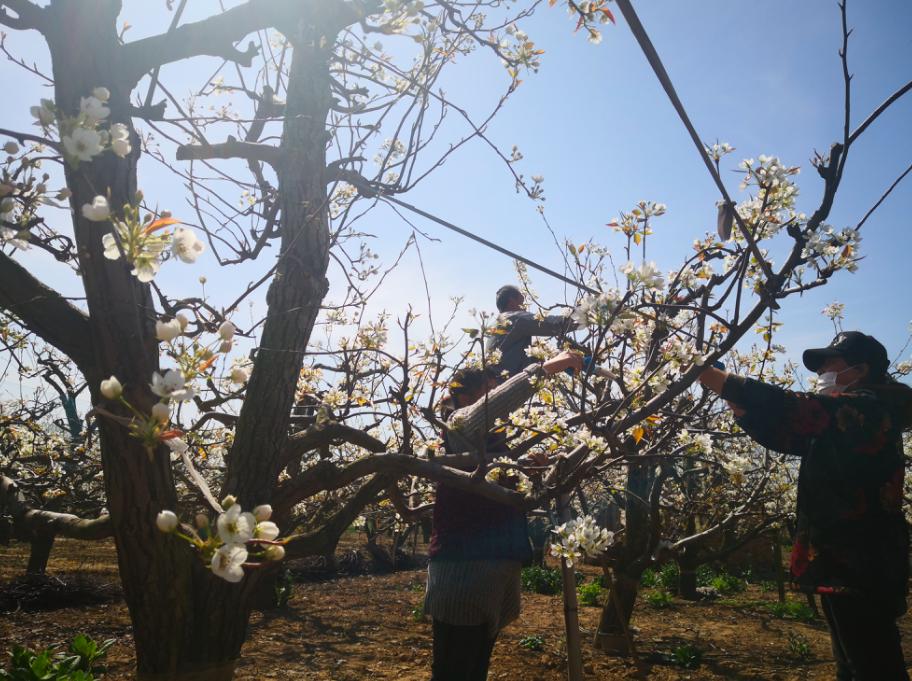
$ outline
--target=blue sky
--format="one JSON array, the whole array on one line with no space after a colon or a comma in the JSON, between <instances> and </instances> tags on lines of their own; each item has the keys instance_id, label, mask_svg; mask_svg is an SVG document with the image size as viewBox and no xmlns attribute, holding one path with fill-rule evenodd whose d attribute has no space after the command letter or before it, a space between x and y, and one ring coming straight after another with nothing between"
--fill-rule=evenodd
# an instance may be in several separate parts
<instances>
[{"instance_id":1,"label":"blue sky","mask_svg":"<svg viewBox=\"0 0 912 681\"><path fill-rule=\"evenodd\" d=\"M593 237L610 246L622 263L621 244L604 224L643 198L667 203L669 213L656 221L650 256L665 270L678 266L695 240L714 227L717 190L625 24L604 27L602 44L590 45L561 8L542 8L522 27L545 53L539 74L529 74L488 131L491 138L506 150L516 143L524 154L520 173L545 176L545 213L558 235L579 243ZM723 162L723 179L734 194L741 176L731 171L740 159L766 153L801 167L799 207L810 212L818 203L822 184L808 161L815 150L824 151L842 136L842 74L837 52L841 40L838 8L832 1L648 0L635 5L704 141L729 141L737 150ZM785 301L778 320L785 323L778 338L797 359L803 347L827 343L833 326L818 313L834 299L846 304L845 328L873 332L894 356L906 340L912 315L909 260L912 244L907 208L912 198L912 179L907 179L864 227L862 249L865 258L856 274L839 273L828 286ZM512 177L484 144L474 143L461 150L422 185L404 199L558 270L562 259L531 201L514 193ZM849 24L855 29L848 52L853 79L853 127L912 75L912 3L899 0L849 1ZM829 220L836 227L853 226L912 159L912 94L889 110L853 147L841 189ZM456 327L472 325L467 308L493 309L493 291L516 278L510 260L418 219L418 223L440 242L421 242L435 317L445 317L451 295L466 297ZM496 58L478 53L456 63L441 83L451 98L475 112L485 111L509 80ZM211 280L206 290L224 304L272 262L264 262L237 272L217 273L213 259L204 257L194 268L169 262L159 279L173 294L197 291L196 277L203 272ZM411 302L420 311L427 308L415 254L410 253L377 296L373 307L401 317ZM6 64L2 70L6 91L22 93L4 113L4 127L30 128L28 109L44 93L23 73ZM185 193L178 181L147 160L142 163L139 182L149 199L180 214ZM373 247L387 259L397 252L411 230L389 210L380 206L363 225L379 237ZM128 39L165 29L169 17L159 4L126 0L124 17L133 24ZM165 67L161 76L180 97L211 72L212 60L200 59ZM47 63L46 51L36 33L10 36L8 46L31 61ZM27 261L44 277L67 292L77 284L50 260L32 256ZM564 285L537 274L533 282L545 300L564 300ZM190 2L190 19L217 11L217 1ZM334 274L329 299L338 299L341 278Z\"/></svg>"}]
</instances>

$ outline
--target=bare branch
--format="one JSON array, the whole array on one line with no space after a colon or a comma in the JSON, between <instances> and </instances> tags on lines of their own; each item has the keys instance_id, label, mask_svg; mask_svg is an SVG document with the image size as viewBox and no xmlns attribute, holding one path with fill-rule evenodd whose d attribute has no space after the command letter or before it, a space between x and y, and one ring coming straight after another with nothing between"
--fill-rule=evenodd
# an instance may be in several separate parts
<instances>
[{"instance_id":1,"label":"bare branch","mask_svg":"<svg viewBox=\"0 0 912 681\"><path fill-rule=\"evenodd\" d=\"M25 30L32 29L43 32L46 27L45 9L38 6L27 0L3 0L0 4L0 23L16 30ZM7 8L16 13L16 17L11 16L6 12Z\"/></svg>"},{"instance_id":2,"label":"bare branch","mask_svg":"<svg viewBox=\"0 0 912 681\"><path fill-rule=\"evenodd\" d=\"M886 109L912 89L912 82L911 80L895 92L889 97L863 121L849 137L849 144L853 143Z\"/></svg>"},{"instance_id":3,"label":"bare branch","mask_svg":"<svg viewBox=\"0 0 912 681\"><path fill-rule=\"evenodd\" d=\"M0 475L0 507L4 507L13 518L14 522L30 534L37 535L57 535L75 539L94 540L106 538L112 535L112 527L109 514L104 514L94 519L84 519L71 514L32 509L26 502L23 495L15 481L5 476Z\"/></svg>"},{"instance_id":4,"label":"bare branch","mask_svg":"<svg viewBox=\"0 0 912 681\"><path fill-rule=\"evenodd\" d=\"M250 161L259 161L268 163L274 167L280 162L281 156L280 149L270 145L248 142L242 142L229 135L227 142L209 145L183 145L178 147L176 155L177 160L195 160L240 158Z\"/></svg>"},{"instance_id":5,"label":"bare branch","mask_svg":"<svg viewBox=\"0 0 912 681\"><path fill-rule=\"evenodd\" d=\"M315 555L324 555L334 551L340 536L355 520L363 508L375 500L377 496L387 485L392 484L390 478L385 475L376 475L361 486L358 491L348 502L323 524L319 530L293 538L287 545L287 555L291 558L297 558Z\"/></svg>"},{"instance_id":6,"label":"bare branch","mask_svg":"<svg viewBox=\"0 0 912 681\"><path fill-rule=\"evenodd\" d=\"M0 306L12 313L28 328L72 359L84 374L93 363L88 316L70 303L56 291L46 286L32 275L21 265L7 255L0 253Z\"/></svg>"},{"instance_id":7,"label":"bare branch","mask_svg":"<svg viewBox=\"0 0 912 681\"><path fill-rule=\"evenodd\" d=\"M124 73L128 83L136 83L145 75L161 65L201 55L217 56L249 67L258 50L252 41L245 52L238 51L233 44L251 33L272 27L293 26L300 17L307 16L309 20L326 26L327 32L331 34L369 14L377 4L371 0L355 0L349 3L338 0L250 0L246 3L200 21L187 24L165 33L123 45Z\"/></svg>"}]
</instances>

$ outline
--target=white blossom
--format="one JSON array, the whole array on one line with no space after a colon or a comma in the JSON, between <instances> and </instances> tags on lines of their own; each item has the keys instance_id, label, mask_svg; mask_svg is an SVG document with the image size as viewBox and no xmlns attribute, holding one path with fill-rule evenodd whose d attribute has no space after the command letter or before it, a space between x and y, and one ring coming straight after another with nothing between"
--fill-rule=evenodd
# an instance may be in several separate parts
<instances>
[{"instance_id":1,"label":"white blossom","mask_svg":"<svg viewBox=\"0 0 912 681\"><path fill-rule=\"evenodd\" d=\"M80 111L91 121L96 122L105 119L110 113L110 109L104 105L104 102L94 96L80 98Z\"/></svg>"},{"instance_id":2,"label":"white blossom","mask_svg":"<svg viewBox=\"0 0 912 681\"><path fill-rule=\"evenodd\" d=\"M198 239L195 233L190 229L182 227L177 227L173 236L172 247L172 252L182 261L186 263L194 263L203 251L205 247L202 241Z\"/></svg>"},{"instance_id":3,"label":"white blossom","mask_svg":"<svg viewBox=\"0 0 912 681\"><path fill-rule=\"evenodd\" d=\"M219 577L231 583L236 583L241 581L244 577L243 566L248 557L248 551L244 546L237 544L226 544L218 549L214 554L212 558L211 565L212 572Z\"/></svg>"},{"instance_id":4,"label":"white blossom","mask_svg":"<svg viewBox=\"0 0 912 681\"><path fill-rule=\"evenodd\" d=\"M129 130L125 124L119 123L114 123L110 129L111 145L113 153L122 158L126 157L130 153L132 149L129 139Z\"/></svg>"},{"instance_id":5,"label":"white blossom","mask_svg":"<svg viewBox=\"0 0 912 681\"><path fill-rule=\"evenodd\" d=\"M107 102L110 97L110 92L108 88L101 86L92 89L92 96L102 102Z\"/></svg>"},{"instance_id":6,"label":"white blossom","mask_svg":"<svg viewBox=\"0 0 912 681\"><path fill-rule=\"evenodd\" d=\"M35 118L35 124L45 128L55 122L54 103L52 100L42 99L39 106L33 106L30 108L30 112Z\"/></svg>"},{"instance_id":7,"label":"white blossom","mask_svg":"<svg viewBox=\"0 0 912 681\"><path fill-rule=\"evenodd\" d=\"M256 524L254 535L257 539L274 540L279 534L279 527L273 522L267 520Z\"/></svg>"},{"instance_id":8,"label":"white blossom","mask_svg":"<svg viewBox=\"0 0 912 681\"><path fill-rule=\"evenodd\" d=\"M81 210L83 217L91 221L98 222L103 222L109 220L111 214L109 204L105 196L96 195L91 204L83 204Z\"/></svg>"},{"instance_id":9,"label":"white blossom","mask_svg":"<svg viewBox=\"0 0 912 681\"><path fill-rule=\"evenodd\" d=\"M217 332L219 336L223 340L231 340L234 336L236 332L236 328L234 324L229 321L224 321L218 328Z\"/></svg>"},{"instance_id":10,"label":"white blossom","mask_svg":"<svg viewBox=\"0 0 912 681\"><path fill-rule=\"evenodd\" d=\"M188 401L192 399L194 395L194 390L192 386L188 386L182 373L175 369L170 369L163 375L153 371L151 387L152 391L158 396L164 398L173 399L177 401Z\"/></svg>"},{"instance_id":11,"label":"white blossom","mask_svg":"<svg viewBox=\"0 0 912 681\"><path fill-rule=\"evenodd\" d=\"M255 506L252 512L256 520L259 522L267 521L271 517L273 510L270 504L266 504Z\"/></svg>"},{"instance_id":12,"label":"white blossom","mask_svg":"<svg viewBox=\"0 0 912 681\"><path fill-rule=\"evenodd\" d=\"M243 512L240 505L236 503L230 506L225 512L219 515L216 524L219 538L227 544L236 544L243 543L253 538L257 523L253 514L249 512Z\"/></svg>"},{"instance_id":13,"label":"white blossom","mask_svg":"<svg viewBox=\"0 0 912 681\"><path fill-rule=\"evenodd\" d=\"M66 152L70 156L80 161L90 162L94 156L103 152L102 139L100 133L91 129L78 127L72 131L72 135L64 135L62 141Z\"/></svg>"},{"instance_id":14,"label":"white blossom","mask_svg":"<svg viewBox=\"0 0 912 681\"><path fill-rule=\"evenodd\" d=\"M156 338L161 341L168 342L176 338L181 335L182 329L179 320L175 319L166 322L160 321L156 321Z\"/></svg>"},{"instance_id":15,"label":"white blossom","mask_svg":"<svg viewBox=\"0 0 912 681\"><path fill-rule=\"evenodd\" d=\"M563 524L551 531L558 536L559 541L551 544L551 556L564 558L570 568L584 556L597 557L603 553L613 541L614 534L605 529L599 527L592 516L586 515Z\"/></svg>"},{"instance_id":16,"label":"white blossom","mask_svg":"<svg viewBox=\"0 0 912 681\"><path fill-rule=\"evenodd\" d=\"M242 385L248 381L250 376L249 371L246 367L240 366L234 366L230 373L230 381L235 384Z\"/></svg>"}]
</instances>

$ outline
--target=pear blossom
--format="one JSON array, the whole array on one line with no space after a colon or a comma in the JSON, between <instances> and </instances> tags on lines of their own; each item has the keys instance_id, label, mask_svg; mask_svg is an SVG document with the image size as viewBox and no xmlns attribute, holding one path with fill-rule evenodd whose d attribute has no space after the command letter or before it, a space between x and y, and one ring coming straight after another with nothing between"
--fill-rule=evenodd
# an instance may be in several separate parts
<instances>
[{"instance_id":1,"label":"pear blossom","mask_svg":"<svg viewBox=\"0 0 912 681\"><path fill-rule=\"evenodd\" d=\"M28 250L30 247L29 240L30 232L27 230L16 230L4 227L0 229L0 243L9 245L22 250Z\"/></svg>"},{"instance_id":2,"label":"pear blossom","mask_svg":"<svg viewBox=\"0 0 912 681\"><path fill-rule=\"evenodd\" d=\"M247 368L240 366L234 366L230 373L230 381L235 384L241 385L246 383L249 379L249 371Z\"/></svg>"},{"instance_id":3,"label":"pear blossom","mask_svg":"<svg viewBox=\"0 0 912 681\"><path fill-rule=\"evenodd\" d=\"M224 321L218 328L217 332L219 336L222 340L231 340L234 336L236 331L236 327L233 323L229 321Z\"/></svg>"},{"instance_id":4,"label":"pear blossom","mask_svg":"<svg viewBox=\"0 0 912 681\"><path fill-rule=\"evenodd\" d=\"M153 393L160 397L164 398L173 399L177 401L188 401L192 399L194 395L194 390L192 386L188 386L182 373L175 369L169 369L163 376L157 372L153 372L151 387Z\"/></svg>"},{"instance_id":5,"label":"pear blossom","mask_svg":"<svg viewBox=\"0 0 912 681\"><path fill-rule=\"evenodd\" d=\"M174 319L166 322L160 321L156 321L156 338L161 341L169 342L181 335L182 330L180 320Z\"/></svg>"},{"instance_id":6,"label":"pear blossom","mask_svg":"<svg viewBox=\"0 0 912 681\"><path fill-rule=\"evenodd\" d=\"M254 535L256 538L273 541L279 534L279 528L273 521L264 521L256 524Z\"/></svg>"},{"instance_id":7,"label":"pear blossom","mask_svg":"<svg viewBox=\"0 0 912 681\"><path fill-rule=\"evenodd\" d=\"M55 107L53 100L41 99L40 106L31 106L30 112L35 118L35 124L45 128L51 125L55 120L55 115L54 111Z\"/></svg>"},{"instance_id":8,"label":"pear blossom","mask_svg":"<svg viewBox=\"0 0 912 681\"><path fill-rule=\"evenodd\" d=\"M73 130L72 135L64 135L62 139L64 148L68 155L80 161L90 162L93 157L103 152L102 139L100 133L91 129L78 127Z\"/></svg>"},{"instance_id":9,"label":"pear blossom","mask_svg":"<svg viewBox=\"0 0 912 681\"><path fill-rule=\"evenodd\" d=\"M214 574L231 583L236 583L241 581L244 577L243 566L248 557L248 550L241 545L237 544L225 544L216 551L213 556L211 562L211 569Z\"/></svg>"},{"instance_id":10,"label":"pear blossom","mask_svg":"<svg viewBox=\"0 0 912 681\"><path fill-rule=\"evenodd\" d=\"M109 204L105 196L96 195L91 204L83 204L81 211L83 216L90 221L101 222L109 220L111 214Z\"/></svg>"},{"instance_id":11,"label":"pear blossom","mask_svg":"<svg viewBox=\"0 0 912 681\"><path fill-rule=\"evenodd\" d=\"M156 521L156 525L161 532L168 533L175 531L178 526L179 522L178 518L175 513L169 510L163 510L157 514Z\"/></svg>"},{"instance_id":12,"label":"pear blossom","mask_svg":"<svg viewBox=\"0 0 912 681\"><path fill-rule=\"evenodd\" d=\"M570 568L585 555L596 557L603 553L613 541L615 535L604 528L599 528L595 520L587 515L567 522L551 531L558 536L559 541L551 544L551 555L564 558Z\"/></svg>"},{"instance_id":13,"label":"pear blossom","mask_svg":"<svg viewBox=\"0 0 912 681\"><path fill-rule=\"evenodd\" d=\"M185 331L189 321L188 317L182 313L177 313L175 318L178 322L180 326L181 332Z\"/></svg>"},{"instance_id":14,"label":"pear blossom","mask_svg":"<svg viewBox=\"0 0 912 681\"><path fill-rule=\"evenodd\" d=\"M94 96L80 98L80 110L90 121L100 121L106 118L110 113L110 109L103 104L105 102Z\"/></svg>"},{"instance_id":15,"label":"pear blossom","mask_svg":"<svg viewBox=\"0 0 912 681\"><path fill-rule=\"evenodd\" d=\"M115 123L110 127L111 147L114 154L122 158L126 157L130 153L132 149L129 139L129 130L125 124L119 123Z\"/></svg>"},{"instance_id":16,"label":"pear blossom","mask_svg":"<svg viewBox=\"0 0 912 681\"><path fill-rule=\"evenodd\" d=\"M196 235L192 230L182 227L178 227L173 235L172 250L175 256L185 263L194 263L205 247L202 241L198 239Z\"/></svg>"},{"instance_id":17,"label":"pear blossom","mask_svg":"<svg viewBox=\"0 0 912 681\"><path fill-rule=\"evenodd\" d=\"M132 225L125 221L114 220L113 224L119 240L111 233L105 234L102 240L104 248L104 256L109 259L116 260L120 258L122 249L127 259L133 266L132 274L140 281L145 283L153 280L160 267L160 256L168 244L169 239L167 235L161 236L147 229L142 225Z\"/></svg>"},{"instance_id":18,"label":"pear blossom","mask_svg":"<svg viewBox=\"0 0 912 681\"><path fill-rule=\"evenodd\" d=\"M113 375L107 379L101 381L100 388L101 394L107 399L113 400L121 396L123 391L122 385L116 377Z\"/></svg>"},{"instance_id":19,"label":"pear blossom","mask_svg":"<svg viewBox=\"0 0 912 681\"><path fill-rule=\"evenodd\" d=\"M252 512L256 520L259 522L267 521L271 517L273 510L270 504L266 504L255 506Z\"/></svg>"},{"instance_id":20,"label":"pear blossom","mask_svg":"<svg viewBox=\"0 0 912 681\"><path fill-rule=\"evenodd\" d=\"M249 512L243 512L240 505L236 503L230 506L225 512L219 515L216 525L220 539L227 544L240 544L252 539L257 525L254 515ZM276 537L278 532L276 529Z\"/></svg>"},{"instance_id":21,"label":"pear blossom","mask_svg":"<svg viewBox=\"0 0 912 681\"><path fill-rule=\"evenodd\" d=\"M102 102L107 102L110 97L110 93L109 89L105 87L100 86L92 89L92 96Z\"/></svg>"}]
</instances>

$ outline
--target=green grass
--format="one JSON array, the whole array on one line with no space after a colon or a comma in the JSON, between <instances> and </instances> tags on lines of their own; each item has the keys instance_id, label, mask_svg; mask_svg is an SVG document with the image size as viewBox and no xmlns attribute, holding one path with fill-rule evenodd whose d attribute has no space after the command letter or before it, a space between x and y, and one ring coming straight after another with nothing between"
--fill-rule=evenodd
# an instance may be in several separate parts
<instances>
[{"instance_id":1,"label":"green grass","mask_svg":"<svg viewBox=\"0 0 912 681\"><path fill-rule=\"evenodd\" d=\"M587 584L578 585L577 590L580 604L584 606L596 607L600 605L600 598L604 590L598 580Z\"/></svg>"},{"instance_id":2,"label":"green grass","mask_svg":"<svg viewBox=\"0 0 912 681\"><path fill-rule=\"evenodd\" d=\"M525 649L535 651L541 651L544 647L544 640L543 636L536 634L523 636L519 641L519 646Z\"/></svg>"},{"instance_id":3,"label":"green grass","mask_svg":"<svg viewBox=\"0 0 912 681\"><path fill-rule=\"evenodd\" d=\"M814 611L805 602L790 600L783 602L776 602L770 603L766 606L774 616L781 619L793 619L804 622L809 622L815 619Z\"/></svg>"},{"instance_id":4,"label":"green grass","mask_svg":"<svg viewBox=\"0 0 912 681\"><path fill-rule=\"evenodd\" d=\"M654 608L663 609L673 606L673 600L671 594L663 589L660 589L649 593L645 597L647 604Z\"/></svg>"}]
</instances>

